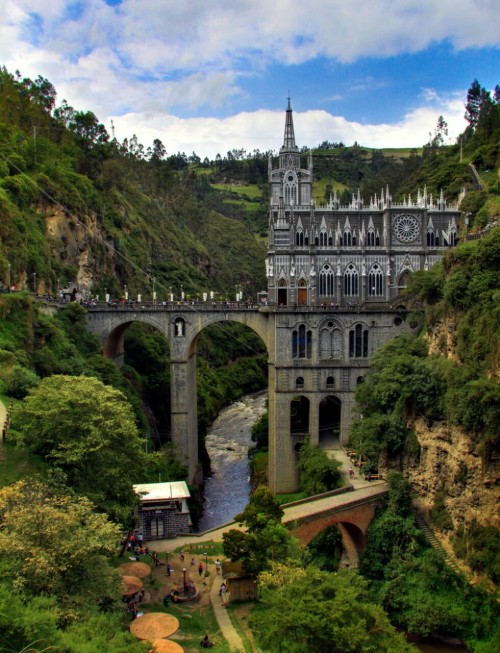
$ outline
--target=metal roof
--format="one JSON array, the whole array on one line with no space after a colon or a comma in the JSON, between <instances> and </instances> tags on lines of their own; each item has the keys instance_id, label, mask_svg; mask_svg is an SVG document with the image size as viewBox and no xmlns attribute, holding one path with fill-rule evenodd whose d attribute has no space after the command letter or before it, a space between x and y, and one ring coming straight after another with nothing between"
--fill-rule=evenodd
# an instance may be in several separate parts
<instances>
[{"instance_id":1,"label":"metal roof","mask_svg":"<svg viewBox=\"0 0 500 653\"><path fill-rule=\"evenodd\" d=\"M141 501L152 501L176 499L183 499L191 496L189 490L185 481L179 481L175 482L154 483L133 485L133 489L135 493L141 496Z\"/></svg>"}]
</instances>

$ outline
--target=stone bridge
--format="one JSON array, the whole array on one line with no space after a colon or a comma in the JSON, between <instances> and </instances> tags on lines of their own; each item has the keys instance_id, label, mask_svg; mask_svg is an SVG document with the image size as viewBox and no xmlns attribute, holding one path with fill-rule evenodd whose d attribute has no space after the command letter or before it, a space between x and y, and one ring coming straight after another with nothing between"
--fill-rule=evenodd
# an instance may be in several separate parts
<instances>
[{"instance_id":1,"label":"stone bridge","mask_svg":"<svg viewBox=\"0 0 500 653\"><path fill-rule=\"evenodd\" d=\"M372 520L376 509L388 493L387 483L376 481L355 490L351 485L330 493L309 498L295 503L285 505L282 521L303 544L308 544L316 535L329 526L337 524L342 535L343 548L351 567L357 567L359 555L365 547L368 527ZM244 530L242 526L232 522L205 532L180 536L171 540L155 541L153 547L156 551L173 551L179 547L194 545L208 540L218 542L222 541L223 534L233 529Z\"/></svg>"},{"instance_id":2,"label":"stone bridge","mask_svg":"<svg viewBox=\"0 0 500 653\"><path fill-rule=\"evenodd\" d=\"M369 359L379 346L396 335L418 327L407 324L405 307L399 302L396 306L376 304L329 306L269 306L251 307L241 304L192 304L171 302L164 304L100 304L88 307L87 328L100 339L105 355L121 366L124 355L124 333L133 322L143 322L158 330L169 342L171 385L171 437L179 452L181 461L188 467L190 482L195 480L198 466L197 390L196 383L196 345L201 333L207 326L235 322L249 327L260 337L267 351L268 361L269 425L269 487L275 493L293 492L298 486L297 459L302 440L308 434L313 444L329 446L333 437L339 444L346 445L353 413L354 391L369 370Z\"/></svg>"},{"instance_id":3,"label":"stone bridge","mask_svg":"<svg viewBox=\"0 0 500 653\"><path fill-rule=\"evenodd\" d=\"M342 537L344 551L349 560L350 566L354 567L358 565L359 555L366 545L366 538L368 527L373 518L377 507L388 492L388 485L384 482L374 482L368 486L346 492L316 497L299 503L286 506L283 522L303 544L309 544L314 537L326 528L335 524L339 527Z\"/></svg>"}]
</instances>

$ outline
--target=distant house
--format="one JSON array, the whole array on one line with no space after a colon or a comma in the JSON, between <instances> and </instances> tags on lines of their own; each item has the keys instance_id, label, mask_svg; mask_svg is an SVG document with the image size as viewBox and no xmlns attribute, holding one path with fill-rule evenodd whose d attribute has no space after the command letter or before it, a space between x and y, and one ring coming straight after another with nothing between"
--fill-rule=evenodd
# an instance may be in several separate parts
<instances>
[{"instance_id":1,"label":"distant house","mask_svg":"<svg viewBox=\"0 0 500 653\"><path fill-rule=\"evenodd\" d=\"M191 496L185 481L143 484L133 486L134 491L140 498L140 502L136 510L136 515L145 541L159 539L176 537L179 533L189 533L192 526L187 500Z\"/></svg>"},{"instance_id":2,"label":"distant house","mask_svg":"<svg viewBox=\"0 0 500 653\"><path fill-rule=\"evenodd\" d=\"M222 574L226 582L229 594L229 602L238 601L253 600L257 598L257 582L255 577L248 574L244 571L240 561L233 562L229 561L222 561Z\"/></svg>"}]
</instances>

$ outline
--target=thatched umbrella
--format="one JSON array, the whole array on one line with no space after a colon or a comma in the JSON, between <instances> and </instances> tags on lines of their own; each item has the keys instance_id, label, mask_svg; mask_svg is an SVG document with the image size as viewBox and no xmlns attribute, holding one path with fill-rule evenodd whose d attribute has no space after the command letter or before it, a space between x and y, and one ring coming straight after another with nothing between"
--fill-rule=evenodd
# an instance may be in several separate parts
<instances>
[{"instance_id":1,"label":"thatched umbrella","mask_svg":"<svg viewBox=\"0 0 500 653\"><path fill-rule=\"evenodd\" d=\"M118 572L122 575L134 576L138 578L143 578L151 573L151 569L149 565L145 563L139 562L131 562L129 563L124 563L118 567Z\"/></svg>"},{"instance_id":2,"label":"thatched umbrella","mask_svg":"<svg viewBox=\"0 0 500 653\"><path fill-rule=\"evenodd\" d=\"M152 642L153 646L149 653L184 653L184 650L178 643L171 640L161 639L157 639Z\"/></svg>"},{"instance_id":3,"label":"thatched umbrella","mask_svg":"<svg viewBox=\"0 0 500 653\"><path fill-rule=\"evenodd\" d=\"M179 626L179 622L177 618L169 614L163 613L147 613L133 620L130 626L130 631L139 639L152 641L170 636L178 630Z\"/></svg>"},{"instance_id":4,"label":"thatched umbrella","mask_svg":"<svg viewBox=\"0 0 500 653\"><path fill-rule=\"evenodd\" d=\"M121 592L122 596L130 596L138 592L143 588L143 584L140 579L135 576L123 576L121 582Z\"/></svg>"}]
</instances>

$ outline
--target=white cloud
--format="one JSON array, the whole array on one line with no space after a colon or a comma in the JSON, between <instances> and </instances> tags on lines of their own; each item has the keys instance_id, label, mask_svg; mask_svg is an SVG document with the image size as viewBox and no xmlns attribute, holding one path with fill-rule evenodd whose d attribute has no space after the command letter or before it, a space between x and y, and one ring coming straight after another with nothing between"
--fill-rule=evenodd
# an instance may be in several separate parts
<instances>
[{"instance_id":1,"label":"white cloud","mask_svg":"<svg viewBox=\"0 0 500 653\"><path fill-rule=\"evenodd\" d=\"M255 149L262 151L278 150L283 140L285 112L261 111L241 113L224 119L208 118L184 119L160 113L153 113L147 116L133 113L122 116L111 116L115 126L117 138L121 140L135 133L143 144L150 145L155 137L161 139L170 155L182 150L189 155L194 150L202 159L206 156L213 160L218 153L224 156L229 150L243 148L250 152ZM314 147L325 140L351 145L356 141L365 147L419 147L429 140L429 134L436 126L439 115L443 115L448 124L450 143L465 129L463 100L456 98L439 98L435 93L433 104L416 107L407 113L402 120L394 123L366 124L351 122L340 116L335 116L325 111L309 111L294 114L294 123L297 146Z\"/></svg>"},{"instance_id":2,"label":"white cloud","mask_svg":"<svg viewBox=\"0 0 500 653\"><path fill-rule=\"evenodd\" d=\"M210 118L183 119L172 115L184 108L226 107L235 95L244 93L246 78L259 74L270 64L299 64L322 56L334 61L351 62L363 57L384 57L422 50L438 42L448 41L456 50L471 47L498 47L499 0L307 0L210 0L126 0L114 7L101 0L49 0L3 0L0 30L0 60L11 72L19 68L24 76L44 75L55 85L60 99L65 98L77 109L91 109L108 127L113 118L120 139L136 134L146 146L159 136L171 153L179 150L212 157L234 148L278 149L281 144L284 114L257 110L220 119ZM441 112L448 121L453 136L464 130L462 102L441 99L430 89L420 103L393 124L359 124L320 110L296 114L297 144L316 145L325 139L374 146L417 146L425 143ZM323 97L339 97L338 88L324 87ZM385 85L385 80L365 79L361 83ZM254 98L252 107L259 107L259 99ZM351 92L357 89L353 80Z\"/></svg>"}]
</instances>

